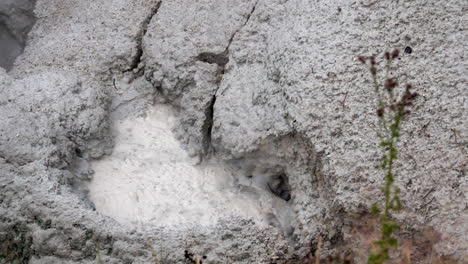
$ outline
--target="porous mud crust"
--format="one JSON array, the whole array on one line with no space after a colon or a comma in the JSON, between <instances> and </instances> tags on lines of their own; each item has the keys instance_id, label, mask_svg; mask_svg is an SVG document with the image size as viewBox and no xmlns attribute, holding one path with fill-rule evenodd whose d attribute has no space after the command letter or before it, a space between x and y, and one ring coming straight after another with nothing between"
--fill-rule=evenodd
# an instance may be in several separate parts
<instances>
[{"instance_id":1,"label":"porous mud crust","mask_svg":"<svg viewBox=\"0 0 468 264\"><path fill-rule=\"evenodd\" d=\"M104 263L152 263L151 245L165 263L184 263L188 258L205 257L208 263L279 263L315 252L319 238L323 238L322 255L333 254L363 240L355 230L376 230L358 225L360 221L367 222L366 210L379 199L382 177L375 168L379 155L378 140L375 136L374 97L365 71L356 59L360 55L375 55L395 47L404 52L397 63L402 72L392 73L413 84L419 95L411 120L402 129L407 137L400 142L401 156L397 184L402 190L405 209L397 218L404 224L399 236L410 245L414 238L405 231L420 234L429 245L415 243L414 249L429 252L440 259L461 263L468 257L467 171L468 167L468 104L467 91L468 61L466 57L468 3L462 0L442 1L381 1L219 0L188 1L130 0L37 0L33 9L27 8L26 20L37 18L31 31L32 22L13 28L26 1L3 1L0 5L0 45L12 48L0 69L0 244L0 262L41 263L96 263L99 256ZM419 255L412 263L423 263L426 259Z\"/></svg>"}]
</instances>

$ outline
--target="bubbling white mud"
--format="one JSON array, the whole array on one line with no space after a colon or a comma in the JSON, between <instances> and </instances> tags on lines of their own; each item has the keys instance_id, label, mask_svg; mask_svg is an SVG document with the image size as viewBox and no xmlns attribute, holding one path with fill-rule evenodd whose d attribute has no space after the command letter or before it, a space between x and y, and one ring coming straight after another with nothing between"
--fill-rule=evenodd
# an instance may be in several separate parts
<instances>
[{"instance_id":1,"label":"bubbling white mud","mask_svg":"<svg viewBox=\"0 0 468 264\"><path fill-rule=\"evenodd\" d=\"M197 225L208 226L216 224L217 220L222 217L227 217L231 214L238 215L245 218L251 218L258 223L263 223L263 219L258 201L239 193L228 170L215 162L202 165L194 165L191 159L180 146L171 131L175 118L173 113L169 106L163 105L157 105L149 108L144 117L130 118L115 122L113 130L116 143L112 155L92 163L94 174L93 180L89 184L90 198L94 203L98 211L113 218L119 222L129 224L144 225L149 223L162 226L182 228Z\"/></svg>"}]
</instances>

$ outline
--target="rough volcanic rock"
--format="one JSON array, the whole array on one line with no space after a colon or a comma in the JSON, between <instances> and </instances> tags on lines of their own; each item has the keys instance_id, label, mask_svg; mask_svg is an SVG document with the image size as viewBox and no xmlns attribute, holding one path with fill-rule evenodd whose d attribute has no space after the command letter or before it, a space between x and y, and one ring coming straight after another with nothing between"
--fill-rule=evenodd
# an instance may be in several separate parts
<instances>
[{"instance_id":1,"label":"rough volcanic rock","mask_svg":"<svg viewBox=\"0 0 468 264\"><path fill-rule=\"evenodd\" d=\"M44 164L51 167L60 168L67 167L72 161L75 152L85 152L94 158L98 158L110 150L111 141L106 144L108 124L107 118L109 101L100 84L89 80L82 76L66 72L42 72L29 75L23 79L12 80L5 76L6 81L12 84L1 87L0 96L1 100L0 105L3 111L0 144L0 155L8 162L19 165L24 165L31 162L40 160Z\"/></svg>"}]
</instances>

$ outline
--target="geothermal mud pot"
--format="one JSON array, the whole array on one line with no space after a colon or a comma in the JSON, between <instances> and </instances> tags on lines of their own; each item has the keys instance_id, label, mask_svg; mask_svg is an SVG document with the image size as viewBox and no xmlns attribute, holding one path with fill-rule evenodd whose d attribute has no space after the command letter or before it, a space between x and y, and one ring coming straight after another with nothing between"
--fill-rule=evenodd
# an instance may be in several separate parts
<instances>
[{"instance_id":1,"label":"geothermal mud pot","mask_svg":"<svg viewBox=\"0 0 468 264\"><path fill-rule=\"evenodd\" d=\"M196 0L191 1L125 0L52 0L22 1L2 0L0 4L0 263L96 263L100 257L103 263L152 263L152 246L163 263L190 263L186 255L205 257L202 263L284 263L289 260L297 261L316 249L319 238L323 238L321 256L341 252L352 253L358 263L364 262L371 241L377 233L369 219L368 208L381 198L382 175L374 168L379 159L378 140L375 136L375 102L367 73L355 58L360 55L382 54L386 50L410 47L412 52L402 53L393 73L403 83L412 83L420 95L414 107L414 112L403 128L397 185L401 188L405 209L395 217L402 224L398 236L412 252L412 263L430 263L435 259L444 263L465 263L468 256L468 57L468 2L463 0L433 1L402 1Z\"/></svg>"}]
</instances>

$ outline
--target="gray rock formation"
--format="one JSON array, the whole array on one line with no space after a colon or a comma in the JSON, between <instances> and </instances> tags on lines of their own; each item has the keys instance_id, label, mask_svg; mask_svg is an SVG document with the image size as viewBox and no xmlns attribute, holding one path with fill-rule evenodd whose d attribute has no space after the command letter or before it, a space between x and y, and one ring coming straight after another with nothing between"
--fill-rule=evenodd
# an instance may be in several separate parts
<instances>
[{"instance_id":1,"label":"gray rock formation","mask_svg":"<svg viewBox=\"0 0 468 264\"><path fill-rule=\"evenodd\" d=\"M375 168L379 155L378 139L374 136L375 104L368 73L356 59L360 55L377 55L394 48L411 47L412 53L402 53L394 73L404 83L412 83L420 95L413 114L403 128L397 184L402 190L405 209L397 217L402 223L402 237L416 243L415 248L421 250L416 235L430 229L436 234L428 248L435 254L459 263L468 257L467 171L468 167L468 61L466 57L468 3L462 0L409 2L365 0L351 1L244 0L235 2L224 0L165 1L123 0L84 1L37 0L34 12L38 20L27 38L23 38L32 23L12 28L19 20L30 21L30 13L24 18L9 9L10 1L0 4L0 45L26 46L9 73L0 69L0 258L35 263L96 263L98 249L105 263L149 263L152 256L147 244L151 238L155 249L171 263L183 263L185 250L208 257L209 263L280 263L289 257L302 256L315 249L319 236L324 238L323 253L332 253L355 244L354 228L366 210L381 197L382 176ZM199 164L214 159L236 172L236 181L242 194L271 198L270 226L264 226L228 212L211 228L196 226L191 230L179 230L148 224L142 229L120 224L96 211L86 192L86 183L92 176L91 161L112 153L113 143L109 125L116 120L141 115L146 106L156 102L170 104L177 109L178 118L174 133L187 151ZM21 49L15 48L1 65L9 65ZM5 38L17 43L3 45Z\"/></svg>"}]
</instances>

